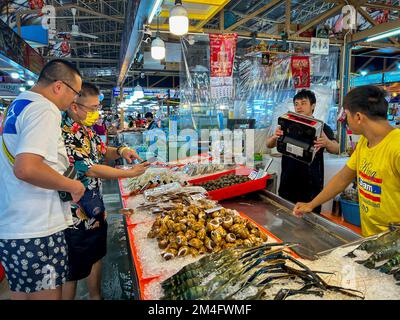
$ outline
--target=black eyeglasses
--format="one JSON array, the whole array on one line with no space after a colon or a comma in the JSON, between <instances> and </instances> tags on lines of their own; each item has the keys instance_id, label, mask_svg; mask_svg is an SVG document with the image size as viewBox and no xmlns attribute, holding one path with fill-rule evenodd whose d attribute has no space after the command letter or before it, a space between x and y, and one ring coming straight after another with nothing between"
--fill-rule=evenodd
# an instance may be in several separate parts
<instances>
[{"instance_id":1,"label":"black eyeglasses","mask_svg":"<svg viewBox=\"0 0 400 320\"><path fill-rule=\"evenodd\" d=\"M87 106L83 104L76 102L75 102L77 105L87 108L87 109L96 108L96 111L100 111L102 108L102 104L101 104L94 106Z\"/></svg>"},{"instance_id":2,"label":"black eyeglasses","mask_svg":"<svg viewBox=\"0 0 400 320\"><path fill-rule=\"evenodd\" d=\"M82 93L81 95L81 92L76 91L74 88L64 81L62 80L54 80L54 82L60 81L68 87L79 97L81 97Z\"/></svg>"}]
</instances>

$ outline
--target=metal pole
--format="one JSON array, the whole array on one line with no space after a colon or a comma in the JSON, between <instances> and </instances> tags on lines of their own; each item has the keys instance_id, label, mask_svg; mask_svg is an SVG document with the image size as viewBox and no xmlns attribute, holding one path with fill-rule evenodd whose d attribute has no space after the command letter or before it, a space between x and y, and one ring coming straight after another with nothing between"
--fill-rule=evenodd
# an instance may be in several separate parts
<instances>
[{"instance_id":1,"label":"metal pole","mask_svg":"<svg viewBox=\"0 0 400 320\"><path fill-rule=\"evenodd\" d=\"M341 56L342 62L340 78L341 84L339 107L338 111L343 108L344 96L348 93L349 89L351 61L351 57L352 45L347 43L345 43L342 49L342 54ZM338 129L339 135L339 139L340 153L344 153L347 148L347 134L346 125L343 123L339 123Z\"/></svg>"}]
</instances>

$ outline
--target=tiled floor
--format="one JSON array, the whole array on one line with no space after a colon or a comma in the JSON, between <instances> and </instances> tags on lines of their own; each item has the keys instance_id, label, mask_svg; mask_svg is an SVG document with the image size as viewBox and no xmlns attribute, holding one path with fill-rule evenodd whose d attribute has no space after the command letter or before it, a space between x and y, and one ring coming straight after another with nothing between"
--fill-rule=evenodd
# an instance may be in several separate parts
<instances>
[{"instance_id":1,"label":"tiled floor","mask_svg":"<svg viewBox=\"0 0 400 320\"><path fill-rule=\"evenodd\" d=\"M108 215L108 252L106 256L103 260L103 270L102 293L105 300L118 300L135 299L134 290L136 286L136 277L131 272L131 266L130 257L128 251L125 229L123 222L123 218L119 211L121 207L118 185L116 181L108 181L103 184L104 201ZM88 299L88 293L85 281L78 281L77 300ZM9 292L6 280L0 283L0 300L9 299Z\"/></svg>"}]
</instances>

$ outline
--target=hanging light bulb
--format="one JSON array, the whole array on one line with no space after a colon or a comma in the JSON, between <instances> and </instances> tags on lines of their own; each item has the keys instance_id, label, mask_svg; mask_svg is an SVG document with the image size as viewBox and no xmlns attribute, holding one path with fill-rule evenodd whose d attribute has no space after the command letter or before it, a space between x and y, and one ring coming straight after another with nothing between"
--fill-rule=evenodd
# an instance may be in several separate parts
<instances>
[{"instance_id":1,"label":"hanging light bulb","mask_svg":"<svg viewBox=\"0 0 400 320\"><path fill-rule=\"evenodd\" d=\"M139 99L140 99L144 98L144 94L143 89L140 85L139 82L138 84L134 89L134 95L133 95L136 99L135 101Z\"/></svg>"},{"instance_id":2,"label":"hanging light bulb","mask_svg":"<svg viewBox=\"0 0 400 320\"><path fill-rule=\"evenodd\" d=\"M166 50L164 41L160 38L159 33L159 17L157 17L157 33L156 38L152 41L151 48L151 55L153 59L157 60L161 60L165 58Z\"/></svg>"},{"instance_id":3,"label":"hanging light bulb","mask_svg":"<svg viewBox=\"0 0 400 320\"><path fill-rule=\"evenodd\" d=\"M169 28L171 33L178 36L182 36L188 33L189 27L188 11L182 6L182 1L180 0L176 0L175 2L175 6L171 9L170 13L169 24Z\"/></svg>"},{"instance_id":4,"label":"hanging light bulb","mask_svg":"<svg viewBox=\"0 0 400 320\"><path fill-rule=\"evenodd\" d=\"M160 37L156 37L152 42L151 47L151 55L153 59L157 60L161 60L165 58L166 51L164 42Z\"/></svg>"}]
</instances>

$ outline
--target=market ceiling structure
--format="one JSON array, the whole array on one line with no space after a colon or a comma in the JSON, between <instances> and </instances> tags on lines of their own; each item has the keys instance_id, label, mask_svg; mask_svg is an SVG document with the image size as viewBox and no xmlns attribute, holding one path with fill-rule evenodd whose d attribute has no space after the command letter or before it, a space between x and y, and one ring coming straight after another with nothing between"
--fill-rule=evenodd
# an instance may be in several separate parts
<instances>
[{"instance_id":1,"label":"market ceiling structure","mask_svg":"<svg viewBox=\"0 0 400 320\"><path fill-rule=\"evenodd\" d=\"M251 45L253 38L281 41L281 30L288 32L288 42L309 42L310 38L300 37L301 33L330 19L338 19L343 7L348 3L354 5L358 10L363 23L358 30L364 32L352 36L348 40L362 40L359 35L367 36L377 32L379 28L384 28L388 24L400 26L400 0L392 0L390 6L383 1L341 0L272 0L268 1L252 0L183 0L184 6L188 9L190 22L190 33L201 34L224 32L235 32L239 34L239 46L245 47ZM148 50L149 45L142 42L143 30L154 4L156 0L50 0L46 2L56 7L57 13L57 32L67 32L71 30L72 18L71 8L77 8L76 21L80 31L98 37L94 39L74 36L69 42L73 50L69 60L76 62L84 75L102 87L110 88L117 84L132 83L142 71L135 62L139 50ZM397 38L370 44L352 52L356 55L361 56L359 64L354 66L355 71L365 64L375 64L379 61L386 61L386 68L394 68L393 59L398 58L400 45ZM174 83L178 72L168 70L143 70L151 79L142 79L144 85L162 86L167 82L171 86L173 82L169 78L175 75ZM159 24L163 39L170 42L178 42L179 39L168 34L168 22L169 10L174 4L174 0L163 0L161 6ZM379 25L374 18L381 13L377 10L387 10L389 22ZM16 15L23 22L26 15L37 15L37 11L27 9ZM330 43L340 46L343 44L343 34L338 34ZM157 30L157 18L153 18L151 28L153 32ZM290 31L293 24L301 25L300 30ZM27 1L7 1L20 4L27 7Z\"/></svg>"}]
</instances>

